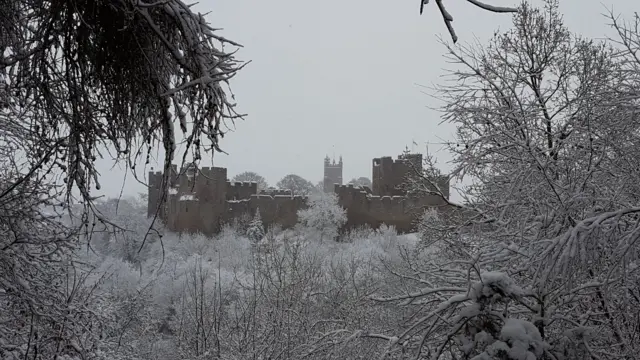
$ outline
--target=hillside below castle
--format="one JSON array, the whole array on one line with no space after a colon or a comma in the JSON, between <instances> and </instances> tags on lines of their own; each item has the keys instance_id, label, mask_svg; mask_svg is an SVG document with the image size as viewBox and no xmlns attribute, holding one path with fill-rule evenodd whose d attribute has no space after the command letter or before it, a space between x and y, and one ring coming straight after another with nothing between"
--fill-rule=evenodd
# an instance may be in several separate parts
<instances>
[{"instance_id":1,"label":"hillside below castle","mask_svg":"<svg viewBox=\"0 0 640 360\"><path fill-rule=\"evenodd\" d=\"M224 225L244 216L254 216L258 210L265 226L278 225L286 229L294 226L297 222L297 211L307 207L307 197L294 195L288 190L269 190L258 192L257 184L252 182L237 182L233 183L228 180L226 168L210 167L196 168L193 164L178 172L175 164L172 171L168 193L162 194L162 172L149 172L148 216L154 216L157 210L159 217L168 230L176 232L202 233L206 235L212 235L218 233ZM365 226L376 228L383 224L394 227L400 232L410 232L415 230L415 221L423 212L426 207L439 207L447 205L445 201L438 195L408 196L401 187L412 169L422 169L422 154L404 154L395 159L387 157L373 159L372 170L372 188L342 184L342 159L337 163L325 159L324 192L336 192L339 205L345 209L347 214L346 228ZM433 179L447 199L449 195L449 182L444 178Z\"/></svg>"}]
</instances>

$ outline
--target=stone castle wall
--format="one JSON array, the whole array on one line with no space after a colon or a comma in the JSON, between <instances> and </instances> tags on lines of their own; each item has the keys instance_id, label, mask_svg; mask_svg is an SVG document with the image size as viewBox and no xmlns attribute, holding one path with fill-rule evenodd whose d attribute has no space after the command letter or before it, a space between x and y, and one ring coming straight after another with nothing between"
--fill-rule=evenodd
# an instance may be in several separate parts
<instances>
[{"instance_id":1,"label":"stone castle wall","mask_svg":"<svg viewBox=\"0 0 640 360\"><path fill-rule=\"evenodd\" d=\"M335 191L337 195L340 206L346 209L348 221L346 225L347 228L353 228L367 225L376 228L383 224L396 227L397 231L403 233L410 232L415 230L415 222L421 215L426 207L441 206L445 205L444 201L438 196L434 195L430 195L418 198L413 198L405 196L386 196L372 195L368 188L355 187L351 185L335 186Z\"/></svg>"},{"instance_id":2,"label":"stone castle wall","mask_svg":"<svg viewBox=\"0 0 640 360\"><path fill-rule=\"evenodd\" d=\"M286 228L293 226L297 221L297 212L306 206L306 200L298 196L293 197L289 191L280 189L268 191L264 194L258 194L257 184L253 182L228 182L227 177L227 170L223 168L211 168L205 167L194 173L185 172L178 174L174 165L169 189L164 205L160 207L158 215L168 229L177 232L195 233L200 232L206 235L212 235L219 232L225 223L232 223L234 219L239 218L247 214L253 217L259 208L265 227L278 224ZM149 172L148 216L153 216L162 200L162 172Z\"/></svg>"},{"instance_id":3,"label":"stone castle wall","mask_svg":"<svg viewBox=\"0 0 640 360\"><path fill-rule=\"evenodd\" d=\"M258 194L261 195L278 196L292 196L293 192L289 189L280 189L270 188L262 191Z\"/></svg>"},{"instance_id":4,"label":"stone castle wall","mask_svg":"<svg viewBox=\"0 0 640 360\"><path fill-rule=\"evenodd\" d=\"M263 224L267 227L274 225L278 225L285 229L293 227L297 222L297 212L302 209L306 208L307 199L301 196L281 195L274 196L266 195L254 195L247 199L228 202L228 210L225 217L225 221L229 223L245 214L249 214L253 217L259 210Z\"/></svg>"},{"instance_id":5,"label":"stone castle wall","mask_svg":"<svg viewBox=\"0 0 640 360\"><path fill-rule=\"evenodd\" d=\"M259 210L264 226L279 225L285 228L293 227L297 222L297 212L307 207L307 199L299 196L292 196L289 190L271 189L258 193L257 183L228 182L226 168L204 167L196 171L192 167L178 174L175 165L170 178L170 187L165 201L158 214L170 231L194 233L199 232L209 235L217 234L225 224L247 215L254 216ZM400 188L413 166L421 166L422 157L419 153L393 160L390 156L373 160L373 189L335 184L334 191L338 196L339 205L346 209L348 221L345 228L352 228L366 225L376 228L383 224L396 227L399 232L409 232L414 230L416 220L428 206L443 206L446 202L436 195L410 197ZM163 176L161 172L149 172L148 216L153 216L162 202L162 180ZM447 178L437 180L439 187L444 191L447 198L449 186ZM408 160L416 163L408 166Z\"/></svg>"},{"instance_id":6,"label":"stone castle wall","mask_svg":"<svg viewBox=\"0 0 640 360\"><path fill-rule=\"evenodd\" d=\"M201 232L207 234L213 234L220 231L222 224L221 220L226 212L227 195L232 196L239 196L248 194L252 186L247 184L236 186L227 181L227 168L203 167L196 172L178 174L175 165L170 178L170 185L164 205L160 207L159 216L169 230L180 232ZM161 185L163 176L161 172L149 173L150 185L148 200L149 206L149 215L153 213L162 199Z\"/></svg>"},{"instance_id":7,"label":"stone castle wall","mask_svg":"<svg viewBox=\"0 0 640 360\"><path fill-rule=\"evenodd\" d=\"M236 200L249 199L253 195L258 193L257 187L257 183L253 182L236 182L232 183L227 181L226 200Z\"/></svg>"}]
</instances>

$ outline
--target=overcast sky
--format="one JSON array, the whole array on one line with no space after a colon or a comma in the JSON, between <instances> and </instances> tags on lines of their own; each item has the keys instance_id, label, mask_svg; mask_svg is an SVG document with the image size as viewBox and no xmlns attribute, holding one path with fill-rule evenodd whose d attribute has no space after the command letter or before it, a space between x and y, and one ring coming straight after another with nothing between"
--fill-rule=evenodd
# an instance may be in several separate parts
<instances>
[{"instance_id":1,"label":"overcast sky","mask_svg":"<svg viewBox=\"0 0 640 360\"><path fill-rule=\"evenodd\" d=\"M371 177L371 162L374 157L399 155L407 145L411 150L424 152L427 143L445 172L450 158L438 145L452 137L452 125L440 124L439 113L429 108L438 105L419 85L431 85L439 82L447 67L443 57L444 49L438 42L438 35L449 38L435 2L430 0L423 15L419 16L419 0L327 0L319 1L297 0L205 0L195 7L200 12L212 11L207 17L214 27L223 28L220 34L244 45L237 55L242 60L252 61L232 82L239 111L248 114L245 120L237 123L234 131L223 139L222 147L229 155L216 155L215 166L228 168L229 177L246 170L258 172L272 185L286 174L295 173L315 183L322 179L324 155L344 157L344 181L361 176ZM567 26L573 31L595 39L613 34L602 14L608 9L628 15L640 9L637 0L561 0L561 9ZM446 0L446 4L454 19L455 28L462 42L478 39L485 43L496 30L510 27L511 16L483 11L462 0ZM100 164L102 192L109 196L117 196L123 186L124 171L104 161ZM147 190L129 177L124 186L124 194L132 195ZM494 5L517 5L517 0L485 0ZM534 4L541 4L541 0L530 0Z\"/></svg>"}]
</instances>

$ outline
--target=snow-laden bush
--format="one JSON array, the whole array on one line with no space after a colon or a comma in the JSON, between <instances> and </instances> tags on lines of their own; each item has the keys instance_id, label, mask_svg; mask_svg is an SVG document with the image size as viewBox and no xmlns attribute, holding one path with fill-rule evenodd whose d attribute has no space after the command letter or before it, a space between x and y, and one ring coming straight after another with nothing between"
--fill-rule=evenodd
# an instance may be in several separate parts
<instances>
[{"instance_id":1,"label":"snow-laden bush","mask_svg":"<svg viewBox=\"0 0 640 360\"><path fill-rule=\"evenodd\" d=\"M323 193L310 196L308 202L308 208L298 211L298 217L299 223L307 229L316 230L316 235L320 241L327 240L335 240L337 237L341 228L347 222L346 211L338 203L338 197L334 194L327 194Z\"/></svg>"},{"instance_id":2,"label":"snow-laden bush","mask_svg":"<svg viewBox=\"0 0 640 360\"><path fill-rule=\"evenodd\" d=\"M154 243L159 240L163 230L160 222L147 217L146 212L146 204L142 204L134 199L130 198L110 199L96 203L95 208L99 215L107 219L112 224L107 224L96 219L92 229L92 235L88 240L88 245L104 256L115 256L133 264L140 265L142 261L149 256L149 252Z\"/></svg>"},{"instance_id":3,"label":"snow-laden bush","mask_svg":"<svg viewBox=\"0 0 640 360\"><path fill-rule=\"evenodd\" d=\"M506 318L501 328L497 339L485 332L478 332L474 338L474 343L478 343L482 345L488 344L483 352L475 356L470 360L532 360L541 359L544 352L544 343L538 329L530 322L524 320L512 318Z\"/></svg>"},{"instance_id":4,"label":"snow-laden bush","mask_svg":"<svg viewBox=\"0 0 640 360\"><path fill-rule=\"evenodd\" d=\"M508 275L500 272L486 272L481 274L481 278L472 285L468 296L471 302L462 307L458 315L454 319L454 327L461 325L459 332L456 339L462 353L474 360L533 360L542 358L546 346L537 327L528 320L516 318L517 314L511 306L511 302L521 302L525 293Z\"/></svg>"},{"instance_id":5,"label":"snow-laden bush","mask_svg":"<svg viewBox=\"0 0 640 360\"><path fill-rule=\"evenodd\" d=\"M246 231L246 235L248 239L254 243L258 243L263 239L265 235L264 226L259 209L257 209L254 218L249 223Z\"/></svg>"}]
</instances>

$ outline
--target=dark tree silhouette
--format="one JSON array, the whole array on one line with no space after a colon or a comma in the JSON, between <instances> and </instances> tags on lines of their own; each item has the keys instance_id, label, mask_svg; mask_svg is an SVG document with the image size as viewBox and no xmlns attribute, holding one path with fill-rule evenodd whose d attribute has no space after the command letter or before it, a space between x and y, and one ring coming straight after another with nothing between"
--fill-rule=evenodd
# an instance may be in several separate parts
<instances>
[{"instance_id":1,"label":"dark tree silhouette","mask_svg":"<svg viewBox=\"0 0 640 360\"><path fill-rule=\"evenodd\" d=\"M0 115L0 122L13 124L2 129L9 139L18 139L16 149L27 154L30 177L39 170L62 172L68 191L76 187L87 201L91 187L99 188L98 175L94 165L97 158L107 155L126 162L135 173L135 167L149 162L151 150L161 143L164 150L165 172L168 178L170 165L176 154L178 138L176 126L184 139L184 159L189 152L197 162L204 152L220 152L219 140L224 136L224 122L240 117L229 98L229 90L224 86L242 66L224 46L240 46L218 35L201 14L194 13L188 5L179 0L153 1L32 1L6 0L0 6L0 97L3 109Z\"/></svg>"},{"instance_id":2,"label":"dark tree silhouette","mask_svg":"<svg viewBox=\"0 0 640 360\"><path fill-rule=\"evenodd\" d=\"M81 291L86 272L74 260L73 254L83 234L92 234L98 221L87 212L69 227L60 222L62 210L71 210L71 194L76 193L99 215L90 189L100 187L95 164L98 158L109 156L128 165L133 171L149 162L151 150L160 145L164 150L165 187L180 138L184 138L183 164L188 153L198 162L204 152L220 152L219 140L224 136L225 122L241 117L235 110L227 83L242 66L227 48L239 45L218 35L205 19L180 0L146 1L0 0L0 295L0 357L33 358L89 358L100 322L86 306L94 300L90 291Z\"/></svg>"},{"instance_id":3,"label":"dark tree silhouette","mask_svg":"<svg viewBox=\"0 0 640 360\"><path fill-rule=\"evenodd\" d=\"M310 194L314 188L313 184L307 180L297 175L293 174L289 174L282 178L277 184L278 188L291 190L294 195L301 195L305 196Z\"/></svg>"}]
</instances>

